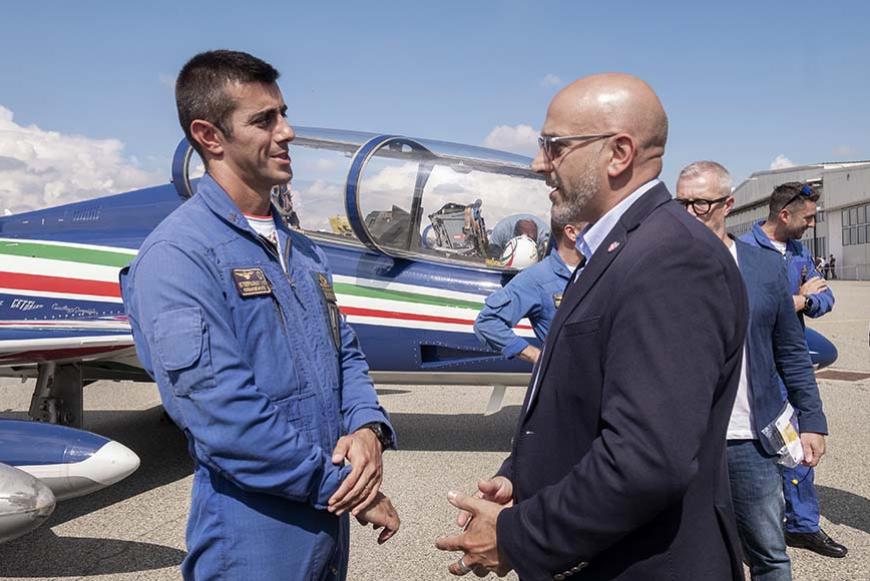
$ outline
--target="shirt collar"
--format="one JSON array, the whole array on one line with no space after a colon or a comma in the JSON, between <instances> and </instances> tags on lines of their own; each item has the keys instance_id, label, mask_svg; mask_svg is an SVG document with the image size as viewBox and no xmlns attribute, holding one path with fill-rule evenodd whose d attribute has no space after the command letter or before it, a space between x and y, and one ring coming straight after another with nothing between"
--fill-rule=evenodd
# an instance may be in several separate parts
<instances>
[{"instance_id":1,"label":"shirt collar","mask_svg":"<svg viewBox=\"0 0 870 581\"><path fill-rule=\"evenodd\" d=\"M551 266L554 273L566 279L570 279L573 271L573 269L566 264L555 246L548 255L547 259L551 261Z\"/></svg>"},{"instance_id":2,"label":"shirt collar","mask_svg":"<svg viewBox=\"0 0 870 581\"><path fill-rule=\"evenodd\" d=\"M585 258L589 260L625 212L645 193L658 184L660 180L656 178L642 185L631 194L611 209L594 223L586 226L577 239L576 246L578 250Z\"/></svg>"}]
</instances>

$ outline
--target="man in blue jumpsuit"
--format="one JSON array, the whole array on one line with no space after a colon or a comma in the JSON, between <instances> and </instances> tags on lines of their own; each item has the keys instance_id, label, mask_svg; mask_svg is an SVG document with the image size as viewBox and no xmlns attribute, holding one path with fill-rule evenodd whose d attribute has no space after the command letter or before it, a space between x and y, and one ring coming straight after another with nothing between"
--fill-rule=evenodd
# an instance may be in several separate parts
<instances>
[{"instance_id":1,"label":"man in blue jumpsuit","mask_svg":"<svg viewBox=\"0 0 870 581\"><path fill-rule=\"evenodd\" d=\"M795 310L803 326L804 315L814 318L820 317L831 310L834 304L833 294L815 267L811 252L804 247L800 240L806 230L815 225L816 205L819 195L810 186L797 182L789 182L776 187L771 195L768 219L754 225L751 231L740 238L746 243L778 253L783 257L793 298ZM786 541L789 546L808 549L828 557L844 557L847 553L847 548L829 537L820 527L818 498L814 486L814 470L810 467L801 465L794 469L784 469L783 474L783 487L786 504Z\"/></svg>"},{"instance_id":2,"label":"man in blue jumpsuit","mask_svg":"<svg viewBox=\"0 0 870 581\"><path fill-rule=\"evenodd\" d=\"M560 301L563 291L574 269L582 257L575 245L582 223L571 212L567 205L562 204L552 207L551 228L555 244L549 255L542 261L520 272L504 287L488 297L474 324L474 332L485 345L500 352L507 358L517 357L534 364L540 353L540 349L514 333L513 328L522 319L528 316L537 338L543 342Z\"/></svg>"},{"instance_id":3,"label":"man in blue jumpsuit","mask_svg":"<svg viewBox=\"0 0 870 581\"><path fill-rule=\"evenodd\" d=\"M175 85L179 119L189 140L205 161L207 172L198 185L196 194L163 221L143 243L138 256L121 276L122 291L141 363L158 385L166 411L187 436L195 470L187 536L188 554L181 567L185 579L260 579L343 580L347 571L349 514L383 529L381 543L396 531L400 522L388 499L380 493L382 449L395 445L389 418L378 402L355 334L339 314L325 254L307 238L286 228L269 202L271 188L292 178L287 146L295 135L285 119L286 107L276 82L279 73L265 62L243 52L215 51L197 55L184 66Z\"/></svg>"},{"instance_id":4,"label":"man in blue jumpsuit","mask_svg":"<svg viewBox=\"0 0 870 581\"><path fill-rule=\"evenodd\" d=\"M488 236L489 250L490 257L497 258L501 257L507 244L512 238L524 234L536 242L540 253L547 241L550 233L547 224L538 216L531 214L512 214L499 221Z\"/></svg>"}]
</instances>

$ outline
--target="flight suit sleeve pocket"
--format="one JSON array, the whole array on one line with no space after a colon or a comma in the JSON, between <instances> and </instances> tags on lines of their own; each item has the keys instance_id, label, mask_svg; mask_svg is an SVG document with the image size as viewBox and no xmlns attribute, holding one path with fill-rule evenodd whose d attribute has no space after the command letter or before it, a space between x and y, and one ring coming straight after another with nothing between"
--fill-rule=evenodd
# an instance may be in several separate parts
<instances>
[{"instance_id":1,"label":"flight suit sleeve pocket","mask_svg":"<svg viewBox=\"0 0 870 581\"><path fill-rule=\"evenodd\" d=\"M155 325L155 342L157 357L176 395L187 395L192 391L204 389L215 384L211 368L211 361L207 355L208 343L207 331L204 326L201 311L197 306L164 312L158 315Z\"/></svg>"},{"instance_id":2,"label":"flight suit sleeve pocket","mask_svg":"<svg viewBox=\"0 0 870 581\"><path fill-rule=\"evenodd\" d=\"M564 336L575 336L589 334L599 330L600 316L591 318L565 323L563 330Z\"/></svg>"},{"instance_id":3,"label":"flight suit sleeve pocket","mask_svg":"<svg viewBox=\"0 0 870 581\"><path fill-rule=\"evenodd\" d=\"M510 298L505 292L495 292L487 297L485 300L485 305L491 309L498 310L505 306L509 302Z\"/></svg>"}]
</instances>

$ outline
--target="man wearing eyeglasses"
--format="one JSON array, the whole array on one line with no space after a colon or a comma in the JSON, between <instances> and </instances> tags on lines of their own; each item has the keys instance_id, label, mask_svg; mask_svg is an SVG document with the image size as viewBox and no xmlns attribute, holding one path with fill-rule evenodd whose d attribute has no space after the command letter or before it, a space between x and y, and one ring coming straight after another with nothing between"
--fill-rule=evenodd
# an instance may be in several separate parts
<instances>
[{"instance_id":1,"label":"man wearing eyeglasses","mask_svg":"<svg viewBox=\"0 0 870 581\"><path fill-rule=\"evenodd\" d=\"M517 571L520 580L567 579L722 581L744 578L725 464L725 434L738 383L747 318L747 298L738 268L722 243L675 202L659 177L667 136L667 117L657 96L647 84L631 75L612 73L582 78L562 90L550 103L533 169L547 177L553 203L562 200L577 210L578 218L589 223L576 243L584 258L565 291L536 366L514 437L511 454L494 478L480 482L477 498L451 492L447 499L463 511L464 533L438 540L439 549L462 552L449 568L453 574Z\"/></svg>"},{"instance_id":2,"label":"man wearing eyeglasses","mask_svg":"<svg viewBox=\"0 0 870 581\"><path fill-rule=\"evenodd\" d=\"M740 239L750 244L776 253L784 262L793 298L794 308L803 326L805 315L816 319L830 311L834 304L834 295L814 265L811 252L799 241L807 229L815 226L818 195L810 186L796 181L778 185L771 194L768 219L757 223ZM814 470L807 465L784 470L783 487L786 504L786 541L789 546L808 549L825 556L838 558L847 555L847 548L832 539L820 528L818 499L814 486Z\"/></svg>"},{"instance_id":3,"label":"man wearing eyeglasses","mask_svg":"<svg viewBox=\"0 0 870 581\"><path fill-rule=\"evenodd\" d=\"M677 183L677 201L722 240L738 265L747 288L750 306L750 319L739 385L727 430L727 457L731 491L744 557L750 567L752 579L758 581L791 581L791 564L787 553L782 523L784 511L781 470L779 462L780 443L774 444L764 430L780 416L787 402L797 410L801 443L807 465L816 465L824 452L827 426L802 327L793 312L793 302L784 271L777 256L732 238L726 233L725 220L735 202L731 192L731 177L725 168L716 162L700 161L689 165L681 171ZM784 394L780 383L780 375L787 390Z\"/></svg>"}]
</instances>

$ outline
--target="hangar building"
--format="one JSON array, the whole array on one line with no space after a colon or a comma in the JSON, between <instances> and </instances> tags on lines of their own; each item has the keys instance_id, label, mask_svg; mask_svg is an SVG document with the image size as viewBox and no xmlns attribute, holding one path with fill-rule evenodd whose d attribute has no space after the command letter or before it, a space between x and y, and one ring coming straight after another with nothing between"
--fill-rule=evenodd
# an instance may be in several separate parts
<instances>
[{"instance_id":1,"label":"hangar building","mask_svg":"<svg viewBox=\"0 0 870 581\"><path fill-rule=\"evenodd\" d=\"M816 255L828 259L832 253L836 260L836 278L855 280L870 280L870 161L823 163L756 172L734 189L735 205L726 222L728 231L737 236L747 232L755 222L767 219L769 195L778 184L794 181L809 183L821 194L818 203L819 209L816 228L807 230L801 242Z\"/></svg>"}]
</instances>

